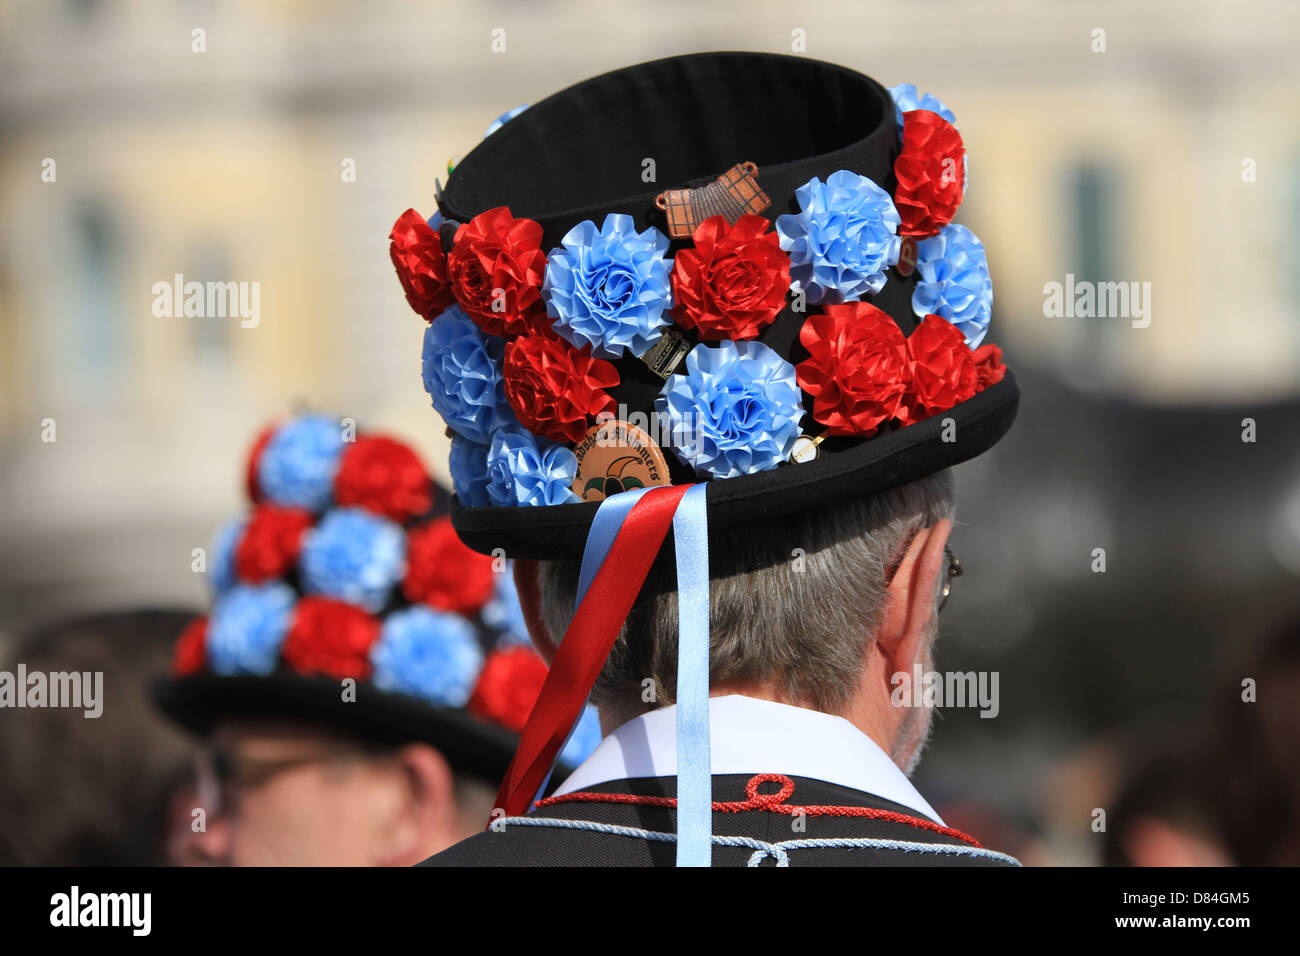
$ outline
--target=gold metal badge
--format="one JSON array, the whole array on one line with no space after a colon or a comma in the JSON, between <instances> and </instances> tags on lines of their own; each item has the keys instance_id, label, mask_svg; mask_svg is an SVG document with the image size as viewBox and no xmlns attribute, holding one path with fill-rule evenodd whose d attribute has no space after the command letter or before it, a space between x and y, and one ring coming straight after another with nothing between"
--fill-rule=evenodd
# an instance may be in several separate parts
<instances>
[{"instance_id":1,"label":"gold metal badge","mask_svg":"<svg viewBox=\"0 0 1300 956\"><path fill-rule=\"evenodd\" d=\"M691 350L691 343L681 331L674 326L668 326L659 338L640 356L641 360L653 374L665 381L673 373Z\"/></svg>"},{"instance_id":2,"label":"gold metal badge","mask_svg":"<svg viewBox=\"0 0 1300 956\"><path fill-rule=\"evenodd\" d=\"M820 445L825 436L812 437L804 433L797 438L789 460L793 463L805 463L818 459L820 452Z\"/></svg>"}]
</instances>

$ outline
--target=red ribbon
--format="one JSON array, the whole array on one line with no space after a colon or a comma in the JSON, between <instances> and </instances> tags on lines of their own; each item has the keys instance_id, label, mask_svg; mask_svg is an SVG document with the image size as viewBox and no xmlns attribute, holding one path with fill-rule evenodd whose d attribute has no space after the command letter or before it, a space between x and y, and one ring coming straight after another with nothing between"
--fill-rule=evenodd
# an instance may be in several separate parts
<instances>
[{"instance_id":1,"label":"red ribbon","mask_svg":"<svg viewBox=\"0 0 1300 956\"><path fill-rule=\"evenodd\" d=\"M530 807L580 714L669 529L680 500L691 485L655 487L644 493L629 512L584 597L556 653L545 682L523 730L520 743L497 796L496 805L508 816L523 815Z\"/></svg>"}]
</instances>

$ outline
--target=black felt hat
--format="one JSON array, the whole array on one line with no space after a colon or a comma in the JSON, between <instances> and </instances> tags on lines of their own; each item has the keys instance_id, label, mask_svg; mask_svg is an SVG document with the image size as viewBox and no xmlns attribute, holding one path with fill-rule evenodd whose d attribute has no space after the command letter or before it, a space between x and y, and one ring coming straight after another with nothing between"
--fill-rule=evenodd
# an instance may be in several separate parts
<instances>
[{"instance_id":1,"label":"black felt hat","mask_svg":"<svg viewBox=\"0 0 1300 956\"><path fill-rule=\"evenodd\" d=\"M598 76L536 102L493 131L454 167L429 224L439 247L422 260L413 253L418 229L394 235L393 258L412 306L435 325L446 308L479 324L490 356L504 357L505 397L518 420L496 425L582 452L578 432L600 420L574 421L527 389L511 388L511 372L551 346L524 349L518 338L560 338L581 354L576 367L591 380L613 381L612 373L588 371L591 358L605 356L618 375L606 390L619 418L653 417L661 395L686 373L689 350L719 345L724 338L683 317L680 296L668 305L651 347L603 349L569 320L552 270L571 230L588 219L597 230L610 214L628 215L638 231L654 229L668 238L668 259L698 246L700 221L717 214L733 225L741 215L758 215L775 224L792 276L784 302L750 335L804 378L810 355L806 322L856 302L881 310L908 339L925 320L936 333L964 335L977 381L951 363L963 356L944 351L919 373L909 351L905 375L951 377L953 404L936 407L908 392L882 421L853 414L862 395L846 395L835 409L838 383L819 400L804 387L794 417L801 436L788 458L727 475L717 461L701 463L660 447L671 484L706 481L710 529L756 522L886 490L963 462L987 450L1008 430L1017 411L1019 388L995 348L980 345L989 322L992 294L983 247L968 230L951 222L966 186L964 149L951 112L936 98L902 86L891 89L853 70L801 57L754 53L706 53L658 60ZM489 484L506 466L494 460L494 436L476 407L446 424L462 440L451 516L458 534L474 550L538 559L579 558L603 491L578 469L570 503L503 504ZM498 323L475 298L482 276L455 272L457 249L472 240L485 214L500 207L535 226L531 237L549 257L544 281L531 268L506 269L523 283L506 307L518 311L519 324ZM847 266L835 239L856 243L862 223L819 211L811 187L825 200L836 175L869 199L882 190L898 223L877 235L878 247L851 250ZM431 328L425 347L425 382L440 410L438 389L461 387L431 366L449 345ZM829 377L861 359L837 354Z\"/></svg>"}]
</instances>

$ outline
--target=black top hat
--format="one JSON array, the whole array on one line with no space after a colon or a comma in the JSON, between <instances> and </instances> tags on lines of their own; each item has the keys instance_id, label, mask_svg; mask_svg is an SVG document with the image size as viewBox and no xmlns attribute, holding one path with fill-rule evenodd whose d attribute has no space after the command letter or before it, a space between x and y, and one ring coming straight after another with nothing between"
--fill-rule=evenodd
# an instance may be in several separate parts
<instances>
[{"instance_id":1,"label":"black top hat","mask_svg":"<svg viewBox=\"0 0 1300 956\"><path fill-rule=\"evenodd\" d=\"M544 661L531 649L506 564L466 549L452 530L443 499L414 452L403 443L376 434L351 435L351 428L322 416L303 416L268 429L254 445L247 470L252 509L219 532L206 567L214 593L211 613L193 621L178 640L172 676L157 683L154 697L162 710L181 725L204 736L224 720L280 720L335 730L376 746L425 741L437 747L455 769L493 782L504 773L547 670ZM561 762L575 767L600 740L597 719L591 710Z\"/></svg>"},{"instance_id":2,"label":"black top hat","mask_svg":"<svg viewBox=\"0 0 1300 956\"><path fill-rule=\"evenodd\" d=\"M629 487L706 481L709 526L724 528L879 492L972 458L991 447L1011 426L1020 393L996 346L981 344L990 320L992 289L983 246L967 228L952 223L966 186L965 152L953 115L939 100L905 85L889 89L850 69L801 57L751 53L709 53L668 58L608 73L555 94L511 116L455 166L430 221L409 210L392 230L392 257L411 305L430 322L424 345L424 383L453 435L453 525L470 548L530 558L578 558L601 499Z\"/></svg>"}]
</instances>

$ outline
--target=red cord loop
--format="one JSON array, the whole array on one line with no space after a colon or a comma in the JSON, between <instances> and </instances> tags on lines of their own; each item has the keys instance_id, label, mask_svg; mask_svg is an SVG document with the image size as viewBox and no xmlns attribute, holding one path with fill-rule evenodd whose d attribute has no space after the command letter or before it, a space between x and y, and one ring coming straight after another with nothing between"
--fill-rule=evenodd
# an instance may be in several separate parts
<instances>
[{"instance_id":1,"label":"red cord loop","mask_svg":"<svg viewBox=\"0 0 1300 956\"><path fill-rule=\"evenodd\" d=\"M794 789L794 783L792 779L784 775L767 773L756 775L749 780L746 785L746 793L754 809L759 809L784 804L787 799L793 795ZM761 784L777 782L780 786L778 791L767 793L760 793L758 788Z\"/></svg>"}]
</instances>

